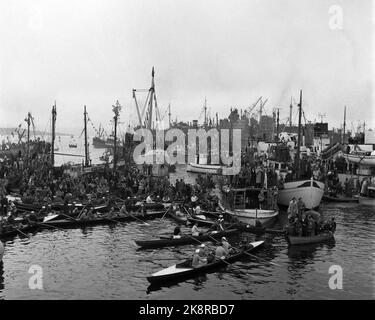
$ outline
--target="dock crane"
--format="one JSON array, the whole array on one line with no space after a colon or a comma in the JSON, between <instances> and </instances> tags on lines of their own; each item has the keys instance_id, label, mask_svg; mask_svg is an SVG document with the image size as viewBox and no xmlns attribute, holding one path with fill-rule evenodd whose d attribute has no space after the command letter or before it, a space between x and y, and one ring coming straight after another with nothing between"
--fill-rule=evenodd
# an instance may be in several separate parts
<instances>
[{"instance_id":1,"label":"dock crane","mask_svg":"<svg viewBox=\"0 0 375 320\"><path fill-rule=\"evenodd\" d=\"M152 74L151 87L148 89L134 89L132 90L137 112L139 123L140 126L148 129L152 129L152 122L153 110L155 107L155 112L156 124L161 120L160 112L157 103L155 88L155 83L154 79L155 73L154 66L152 69ZM142 112L140 112L140 109L136 95L136 92L148 92L147 97L143 107Z\"/></svg>"}]
</instances>

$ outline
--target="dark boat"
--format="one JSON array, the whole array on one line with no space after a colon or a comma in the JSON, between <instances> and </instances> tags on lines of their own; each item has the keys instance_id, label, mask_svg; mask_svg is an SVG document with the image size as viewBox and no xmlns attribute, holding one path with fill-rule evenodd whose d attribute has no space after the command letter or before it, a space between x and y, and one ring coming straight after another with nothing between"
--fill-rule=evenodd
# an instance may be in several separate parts
<instances>
[{"instance_id":1,"label":"dark boat","mask_svg":"<svg viewBox=\"0 0 375 320\"><path fill-rule=\"evenodd\" d=\"M136 240L135 243L139 246L145 249L148 248L156 248L168 246L173 246L189 244L198 244L204 241L212 241L214 237L214 239L219 239L223 236L230 235L235 233L238 231L235 229L231 229L220 232L204 234L195 237L191 236L183 236L178 239L173 239L172 237L150 240Z\"/></svg>"},{"instance_id":2,"label":"dark boat","mask_svg":"<svg viewBox=\"0 0 375 320\"><path fill-rule=\"evenodd\" d=\"M344 203L357 203L359 202L359 198L357 197L348 197L338 196L336 197L327 195L323 195L323 196L322 200L327 202Z\"/></svg>"},{"instance_id":3,"label":"dark boat","mask_svg":"<svg viewBox=\"0 0 375 320\"><path fill-rule=\"evenodd\" d=\"M80 220L73 218L69 219L53 220L44 222L38 224L42 228L47 225L49 226L64 227L82 227L96 225L113 223L122 222L129 222L141 220L148 220L160 217L166 212L164 211L155 211L144 214L146 215L133 214L128 216L108 218L106 217L101 217L85 220Z\"/></svg>"},{"instance_id":4,"label":"dark boat","mask_svg":"<svg viewBox=\"0 0 375 320\"><path fill-rule=\"evenodd\" d=\"M334 239L334 235L332 232L328 231L329 232L324 232L320 234L312 236L300 236L302 237L296 236L292 236L285 234L285 238L288 243L290 246L295 245L303 245L317 243L333 240Z\"/></svg>"},{"instance_id":5,"label":"dark boat","mask_svg":"<svg viewBox=\"0 0 375 320\"><path fill-rule=\"evenodd\" d=\"M247 253L253 252L260 248L264 243L264 241L251 242L247 247L236 253L229 256L222 260L215 259L214 262L200 266L195 268L191 267L191 260L189 259L183 262L169 267L152 274L152 275L146 278L152 284L158 283L165 282L172 280L187 278L194 276L201 273L205 273L213 269L226 266L230 263L235 261L239 259Z\"/></svg>"},{"instance_id":6,"label":"dark boat","mask_svg":"<svg viewBox=\"0 0 375 320\"><path fill-rule=\"evenodd\" d=\"M38 229L38 225L36 224L32 225L26 225L20 228L18 228L16 229L11 226L7 227L0 231L0 239L4 239L16 237L18 235L23 236L23 234L27 234L27 233L36 231Z\"/></svg>"}]
</instances>

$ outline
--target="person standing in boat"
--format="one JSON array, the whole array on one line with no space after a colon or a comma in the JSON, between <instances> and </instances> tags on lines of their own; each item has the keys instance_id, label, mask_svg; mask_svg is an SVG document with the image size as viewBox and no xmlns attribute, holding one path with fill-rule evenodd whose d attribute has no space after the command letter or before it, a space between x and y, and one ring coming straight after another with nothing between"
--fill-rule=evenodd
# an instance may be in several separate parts
<instances>
[{"instance_id":1,"label":"person standing in boat","mask_svg":"<svg viewBox=\"0 0 375 320\"><path fill-rule=\"evenodd\" d=\"M278 189L276 185L273 188L272 192L273 202L272 201L273 205L272 208L273 210L277 210L278 209L277 206L278 193Z\"/></svg>"},{"instance_id":2,"label":"person standing in boat","mask_svg":"<svg viewBox=\"0 0 375 320\"><path fill-rule=\"evenodd\" d=\"M258 196L259 204L259 208L262 209L264 208L265 195L265 191L267 191L263 188L265 187L263 187L260 192Z\"/></svg>"},{"instance_id":3,"label":"person standing in boat","mask_svg":"<svg viewBox=\"0 0 375 320\"><path fill-rule=\"evenodd\" d=\"M288 211L287 209L288 217L293 217L298 216L298 205L295 197L293 197L289 204Z\"/></svg>"},{"instance_id":4,"label":"person standing in boat","mask_svg":"<svg viewBox=\"0 0 375 320\"><path fill-rule=\"evenodd\" d=\"M302 218L303 214L304 214L305 208L306 207L304 202L303 201L301 197L298 200L297 204L298 212L298 217L301 218Z\"/></svg>"}]
</instances>

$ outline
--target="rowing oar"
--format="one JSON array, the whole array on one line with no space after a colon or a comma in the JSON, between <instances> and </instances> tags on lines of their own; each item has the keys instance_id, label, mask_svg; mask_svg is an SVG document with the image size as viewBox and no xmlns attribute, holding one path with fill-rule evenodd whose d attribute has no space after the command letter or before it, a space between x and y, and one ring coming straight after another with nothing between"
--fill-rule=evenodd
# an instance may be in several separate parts
<instances>
[{"instance_id":1,"label":"rowing oar","mask_svg":"<svg viewBox=\"0 0 375 320\"><path fill-rule=\"evenodd\" d=\"M67 230L53 225L43 224L45 223L40 223L38 224L46 227L55 228L56 228L56 229L65 231Z\"/></svg>"},{"instance_id":2,"label":"rowing oar","mask_svg":"<svg viewBox=\"0 0 375 320\"><path fill-rule=\"evenodd\" d=\"M13 226L12 226L15 230L26 237L30 239L30 236L26 234L17 228Z\"/></svg>"},{"instance_id":3,"label":"rowing oar","mask_svg":"<svg viewBox=\"0 0 375 320\"><path fill-rule=\"evenodd\" d=\"M79 221L81 220L72 217L64 213L58 213L66 217L75 221Z\"/></svg>"},{"instance_id":4,"label":"rowing oar","mask_svg":"<svg viewBox=\"0 0 375 320\"><path fill-rule=\"evenodd\" d=\"M244 250L244 254L246 254L251 257L256 258L260 260L268 263L272 265L279 266L281 266L277 264L272 262L265 259L260 258L245 251ZM217 242L219 242L218 240L214 238L209 235L208 235L210 238ZM234 249L239 250L239 249L233 246L232 246Z\"/></svg>"},{"instance_id":5,"label":"rowing oar","mask_svg":"<svg viewBox=\"0 0 375 320\"><path fill-rule=\"evenodd\" d=\"M170 209L170 207L168 207L162 217L161 220L164 219L165 215L167 214Z\"/></svg>"},{"instance_id":6,"label":"rowing oar","mask_svg":"<svg viewBox=\"0 0 375 320\"><path fill-rule=\"evenodd\" d=\"M128 211L129 216L133 217L134 219L139 221L148 226L149 226L151 225L142 220L136 217L129 212ZM115 204L116 207L120 210L121 210L117 204Z\"/></svg>"}]
</instances>

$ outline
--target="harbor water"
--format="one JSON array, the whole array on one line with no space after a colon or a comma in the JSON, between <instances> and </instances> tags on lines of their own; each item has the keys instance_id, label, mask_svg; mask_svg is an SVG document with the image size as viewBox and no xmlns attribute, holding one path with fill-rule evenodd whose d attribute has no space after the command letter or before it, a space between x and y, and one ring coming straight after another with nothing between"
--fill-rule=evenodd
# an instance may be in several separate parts
<instances>
[{"instance_id":1,"label":"harbor water","mask_svg":"<svg viewBox=\"0 0 375 320\"><path fill-rule=\"evenodd\" d=\"M0 298L5 299L204 299L211 297L219 299L375 299L374 282L374 259L375 215L372 207L361 207L356 204L322 204L320 210L326 218L335 217L337 224L334 243L290 248L282 236L268 236L257 239L266 239L266 246L256 254L259 258L246 257L228 267L217 270L211 273L163 287L150 287L146 277L152 273L180 261L193 253L194 245L150 250L138 250L134 240L155 238L163 234L171 234L175 224L166 218L148 221L148 225L137 222L116 224L63 230L45 230L23 238L18 237L6 242L3 263L0 267ZM341 266L343 273L342 289L329 289L329 268L334 265ZM29 282L33 274L28 272L32 266L41 266L43 289L30 289ZM287 216L283 212L276 223L277 229L283 224ZM240 240L236 238L229 238L234 242ZM248 236L255 239L254 235Z\"/></svg>"}]
</instances>

